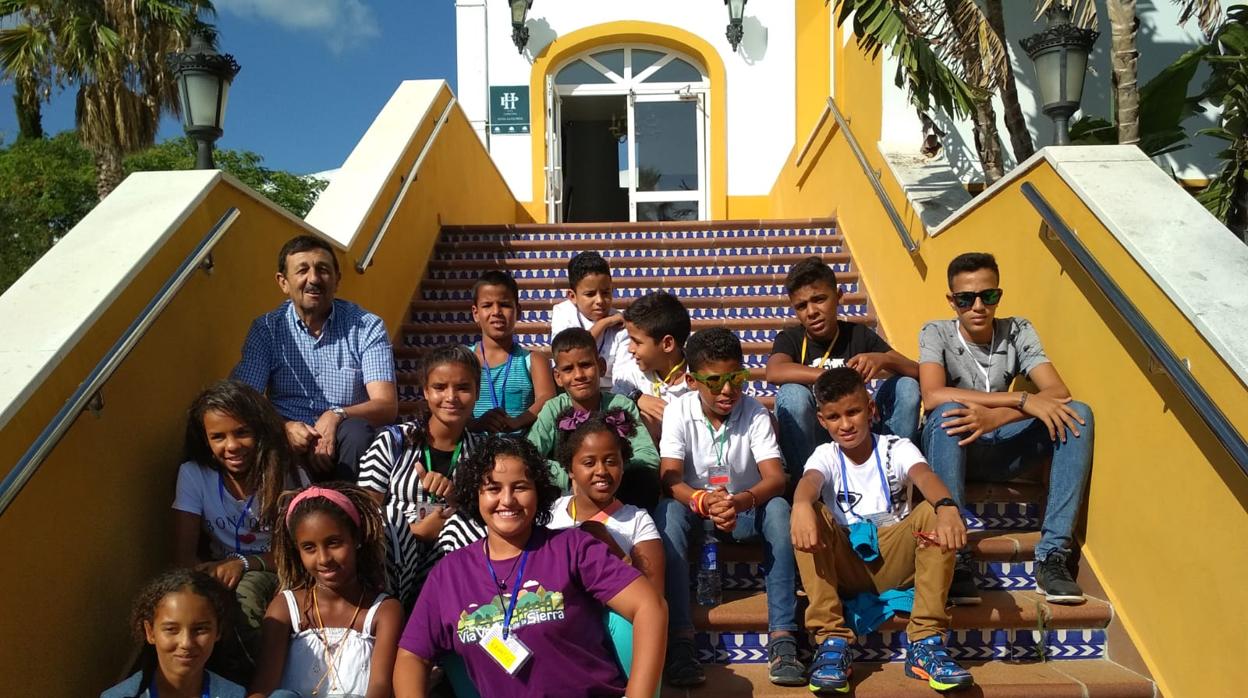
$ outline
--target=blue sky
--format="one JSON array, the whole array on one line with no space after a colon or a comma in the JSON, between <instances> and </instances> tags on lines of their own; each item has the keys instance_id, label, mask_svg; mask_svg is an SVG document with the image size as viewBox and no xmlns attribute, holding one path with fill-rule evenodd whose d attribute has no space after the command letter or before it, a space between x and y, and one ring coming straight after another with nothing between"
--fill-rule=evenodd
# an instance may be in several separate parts
<instances>
[{"instance_id":1,"label":"blue sky","mask_svg":"<svg viewBox=\"0 0 1248 698\"><path fill-rule=\"evenodd\" d=\"M439 78L455 85L455 21L453 0L215 0L221 51L233 54L242 67L231 89L224 134L218 147L256 151L264 157L266 166L302 173L338 168L402 80ZM49 134L73 128L74 88L69 88L44 108L44 128ZM0 139L9 144L16 135L17 127L12 105L12 84L0 84ZM180 123L167 117L157 140L181 135Z\"/></svg>"}]
</instances>

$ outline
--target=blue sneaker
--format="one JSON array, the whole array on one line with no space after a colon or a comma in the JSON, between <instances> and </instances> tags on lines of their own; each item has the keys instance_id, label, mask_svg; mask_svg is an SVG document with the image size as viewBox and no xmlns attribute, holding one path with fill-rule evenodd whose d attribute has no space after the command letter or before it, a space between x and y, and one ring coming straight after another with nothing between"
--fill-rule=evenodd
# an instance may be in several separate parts
<instances>
[{"instance_id":1,"label":"blue sneaker","mask_svg":"<svg viewBox=\"0 0 1248 698\"><path fill-rule=\"evenodd\" d=\"M852 651L847 640L839 637L829 637L816 650L811 666L808 687L811 692L833 691L841 693L848 693L850 689L850 676L852 672Z\"/></svg>"},{"instance_id":2,"label":"blue sneaker","mask_svg":"<svg viewBox=\"0 0 1248 698\"><path fill-rule=\"evenodd\" d=\"M958 690L972 686L975 682L969 671L963 668L950 657L940 635L934 635L927 638L911 643L905 665L905 674L912 678L928 681L930 687L939 692Z\"/></svg>"}]
</instances>

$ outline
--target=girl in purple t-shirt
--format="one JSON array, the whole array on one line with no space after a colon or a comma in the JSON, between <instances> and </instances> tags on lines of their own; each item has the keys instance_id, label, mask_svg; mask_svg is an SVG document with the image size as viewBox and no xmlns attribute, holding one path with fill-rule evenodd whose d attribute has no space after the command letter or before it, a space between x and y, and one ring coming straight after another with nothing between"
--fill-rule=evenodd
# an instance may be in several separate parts
<instances>
[{"instance_id":1,"label":"girl in purple t-shirt","mask_svg":"<svg viewBox=\"0 0 1248 698\"><path fill-rule=\"evenodd\" d=\"M432 570L400 641L394 687L397 698L425 697L431 666L440 656L453 652L461 656L481 695L574 697L653 694L658 684L665 645L666 611L660 595L635 569L613 556L605 544L579 530L549 531L550 506L558 496L545 461L527 441L492 436L475 450L456 480L456 497L462 510L487 529L486 539L449 554ZM627 681L616 664L602 621L604 605L633 621L635 654Z\"/></svg>"}]
</instances>

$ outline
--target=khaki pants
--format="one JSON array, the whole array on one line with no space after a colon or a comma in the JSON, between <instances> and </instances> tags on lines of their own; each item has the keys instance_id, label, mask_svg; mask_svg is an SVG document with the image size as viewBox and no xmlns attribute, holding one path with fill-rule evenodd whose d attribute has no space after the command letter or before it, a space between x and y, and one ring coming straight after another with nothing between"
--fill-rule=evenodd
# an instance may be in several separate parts
<instances>
[{"instance_id":1,"label":"khaki pants","mask_svg":"<svg viewBox=\"0 0 1248 698\"><path fill-rule=\"evenodd\" d=\"M850 545L847 531L838 525L822 502L815 505L819 539L825 546L813 554L795 550L797 567L810 604L806 612L806 626L817 644L830 637L843 637L852 642L855 634L845 624L841 595L850 596L865 592L878 593L891 589L915 588L914 605L907 628L908 639L913 642L948 630L950 619L945 606L955 563L955 554L933 546L920 547L912 532L935 530L936 513L929 503L922 502L902 521L878 531L880 557L870 563L863 562Z\"/></svg>"}]
</instances>

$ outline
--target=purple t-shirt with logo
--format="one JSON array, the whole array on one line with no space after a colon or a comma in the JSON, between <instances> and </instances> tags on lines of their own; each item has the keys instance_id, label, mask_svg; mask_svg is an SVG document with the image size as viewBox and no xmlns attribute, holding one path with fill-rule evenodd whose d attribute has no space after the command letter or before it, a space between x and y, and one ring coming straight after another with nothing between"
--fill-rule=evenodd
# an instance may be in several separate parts
<instances>
[{"instance_id":1,"label":"purple t-shirt with logo","mask_svg":"<svg viewBox=\"0 0 1248 698\"><path fill-rule=\"evenodd\" d=\"M472 544L448 554L429 574L398 646L429 661L451 651L462 656L471 679L482 696L547 696L551 697L622 696L627 682L617 665L606 633L603 611L607 602L640 576L637 570L614 556L605 544L577 528L554 532L538 526L534 532L510 629L533 654L516 675L510 675L477 643L491 627L501 624L514 579L509 579L506 593L500 595L487 566L483 542ZM493 563L500 578L511 568L511 561Z\"/></svg>"}]
</instances>

